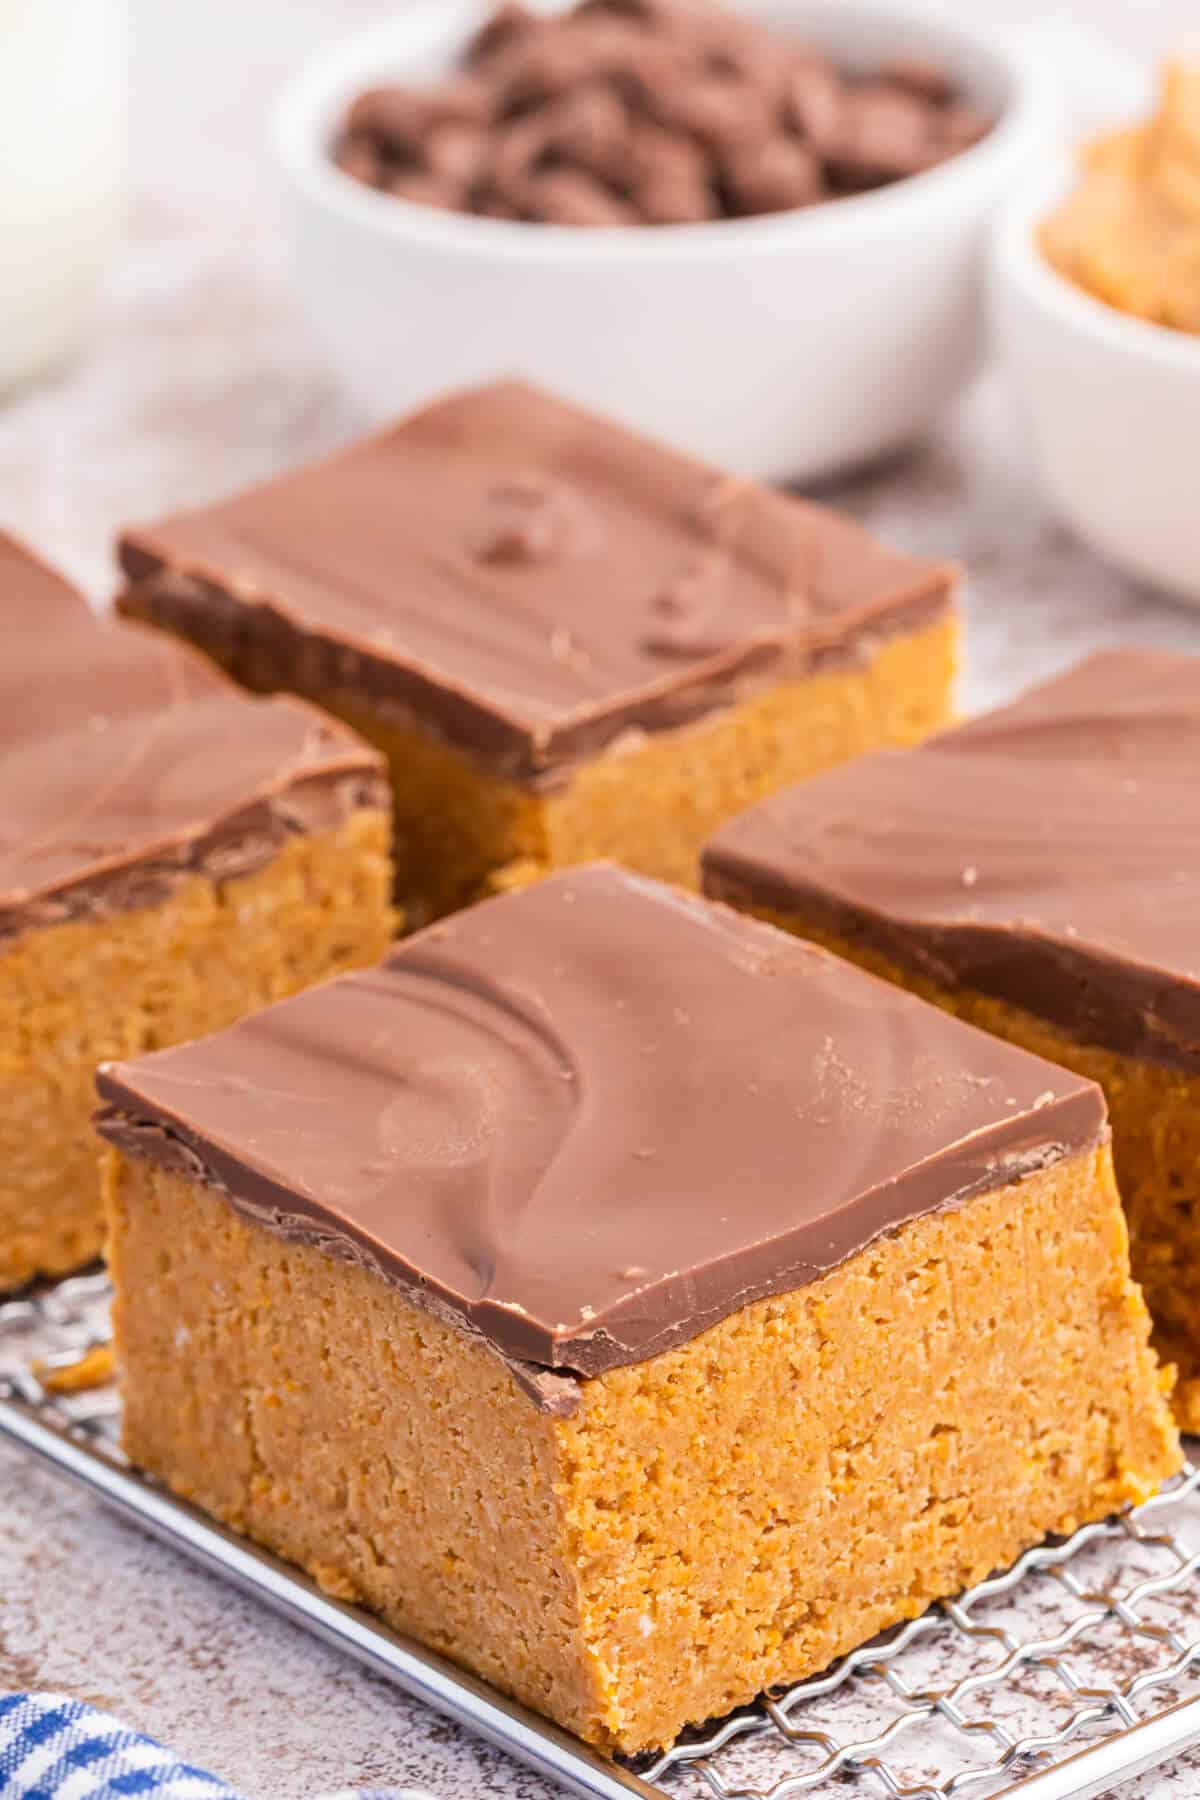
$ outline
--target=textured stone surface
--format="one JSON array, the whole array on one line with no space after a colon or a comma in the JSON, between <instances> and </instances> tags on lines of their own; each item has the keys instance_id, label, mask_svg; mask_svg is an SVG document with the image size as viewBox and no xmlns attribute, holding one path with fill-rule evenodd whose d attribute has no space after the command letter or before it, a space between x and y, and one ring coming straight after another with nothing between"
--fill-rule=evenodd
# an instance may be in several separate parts
<instances>
[{"instance_id":1,"label":"textured stone surface","mask_svg":"<svg viewBox=\"0 0 1200 1800\"><path fill-rule=\"evenodd\" d=\"M291 65L353 24L388 10L359 0L210 0L204 8L133 0L138 68L132 229L86 360L0 410L0 522L25 533L100 596L111 586L106 541L113 520L192 503L342 440L357 421L316 358L290 293L274 218L263 109ZM0 1686L57 1687L100 1701L266 1800L287 1800L344 1783L421 1781L440 1794L528 1800L551 1793L540 1781L212 1580L6 1449L0 1451ZM906 548L961 557L971 569L972 704L994 699L1102 642L1134 640L1200 652L1200 618L1155 599L1101 565L1046 513L1002 385L989 377L926 448L900 466L840 485L832 494ZM1180 36L1194 16L1193 0L1078 0L1057 9L1060 42L1076 24L1140 54ZM1200 1755L1121 1790L1121 1800L1182 1800L1200 1785ZM1018 29L1045 14L1035 0L1015 0L1004 9L1005 28ZM957 0L982 14L994 14L987 0Z\"/></svg>"}]
</instances>

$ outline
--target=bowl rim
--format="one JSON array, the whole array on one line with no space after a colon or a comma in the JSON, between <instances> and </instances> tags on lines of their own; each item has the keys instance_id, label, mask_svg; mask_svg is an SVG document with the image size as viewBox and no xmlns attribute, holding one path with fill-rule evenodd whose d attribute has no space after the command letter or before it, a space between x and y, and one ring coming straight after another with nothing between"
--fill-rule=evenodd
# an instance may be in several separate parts
<instances>
[{"instance_id":1,"label":"bowl rim","mask_svg":"<svg viewBox=\"0 0 1200 1800\"><path fill-rule=\"evenodd\" d=\"M1090 337L1099 347L1200 376L1200 336L1126 313L1071 281L1049 262L1036 243L1036 229L1079 178L1074 156L1062 152L1050 168L1039 173L1005 201L998 213L992 236L992 277L999 294L1008 286L1018 288L1064 328L1078 336Z\"/></svg>"},{"instance_id":2,"label":"bowl rim","mask_svg":"<svg viewBox=\"0 0 1200 1800\"><path fill-rule=\"evenodd\" d=\"M830 204L743 219L647 226L624 226L589 232L576 227L485 218L442 211L369 189L341 172L326 154L324 128L335 103L421 29L446 11L446 0L409 0L403 12L377 21L306 60L284 85L271 112L270 132L275 161L289 183L310 203L371 235L466 257L564 263L666 263L721 256L723 249L759 254L811 245L837 245L876 221L900 231L935 200L966 190L975 178L1025 151L1053 113L1054 79L1019 35L960 19L945 0L843 0L837 11L895 18L896 24L944 36L1001 71L1011 98L985 138L932 169L861 195L844 196ZM773 12L781 0L740 0L746 11ZM570 0L535 0L545 11L567 6ZM827 0L815 0L814 10L833 11Z\"/></svg>"}]
</instances>

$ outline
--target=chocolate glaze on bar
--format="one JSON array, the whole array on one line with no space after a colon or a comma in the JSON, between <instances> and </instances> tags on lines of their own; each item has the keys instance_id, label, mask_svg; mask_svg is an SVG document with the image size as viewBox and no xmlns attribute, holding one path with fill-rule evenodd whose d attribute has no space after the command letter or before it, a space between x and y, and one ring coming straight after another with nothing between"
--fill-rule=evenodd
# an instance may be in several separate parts
<instances>
[{"instance_id":1,"label":"chocolate glaze on bar","mask_svg":"<svg viewBox=\"0 0 1200 1800\"><path fill-rule=\"evenodd\" d=\"M771 798L719 830L704 854L705 887L716 896L785 913L892 960L897 966L942 988L964 986L1046 1018L1075 1040L1181 1069L1200 1070L1200 862L1195 849L1200 763L1200 660L1145 650L1103 651L1016 702L908 752L877 754Z\"/></svg>"},{"instance_id":2,"label":"chocolate glaze on bar","mask_svg":"<svg viewBox=\"0 0 1200 1800\"><path fill-rule=\"evenodd\" d=\"M65 582L11 539L0 539L0 619L4 648L0 677L0 943L32 928L158 903L196 872L216 881L253 872L294 832L330 828L358 805L387 806L381 760L348 732L299 701L255 701L239 693L190 653L136 627L101 622Z\"/></svg>"},{"instance_id":3,"label":"chocolate glaze on bar","mask_svg":"<svg viewBox=\"0 0 1200 1800\"><path fill-rule=\"evenodd\" d=\"M951 605L955 575L949 566L894 554L838 513L720 473L518 382L504 382L447 399L330 459L211 508L122 534L119 554L130 584L118 607L190 637L242 676L248 647L257 657L251 686L265 682L311 694L337 689L365 700L385 723L417 724L515 780L540 781L629 731L670 729L778 680L805 675L831 661L869 657L883 635L916 628Z\"/></svg>"},{"instance_id":4,"label":"chocolate glaze on bar","mask_svg":"<svg viewBox=\"0 0 1200 1800\"><path fill-rule=\"evenodd\" d=\"M3 654L0 658L0 752L63 728L94 720L98 732L111 720L175 705L207 693L228 692L228 686L202 658L175 647L155 633L100 620L71 585L18 542L0 531L0 629L3 633Z\"/></svg>"},{"instance_id":5,"label":"chocolate glaze on bar","mask_svg":"<svg viewBox=\"0 0 1200 1800\"><path fill-rule=\"evenodd\" d=\"M785 933L605 865L593 865L473 908L406 941L384 963L268 1009L207 1040L99 1070L100 1133L129 1152L177 1163L181 1150L239 1212L275 1232L371 1267L409 1296L527 1365L589 1376L665 1352L756 1298L801 1287L906 1221L1006 1185L1105 1135L1105 1104L1096 1086L975 1030Z\"/></svg>"}]
</instances>

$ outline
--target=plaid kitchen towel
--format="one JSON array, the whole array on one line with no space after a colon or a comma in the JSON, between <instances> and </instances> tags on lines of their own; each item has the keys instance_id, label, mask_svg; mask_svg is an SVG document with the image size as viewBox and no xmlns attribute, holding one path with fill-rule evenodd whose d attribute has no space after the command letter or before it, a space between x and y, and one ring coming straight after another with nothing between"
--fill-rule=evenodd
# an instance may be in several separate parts
<instances>
[{"instance_id":1,"label":"plaid kitchen towel","mask_svg":"<svg viewBox=\"0 0 1200 1800\"><path fill-rule=\"evenodd\" d=\"M125 1800L149 1794L157 1800L245 1800L217 1776L186 1764L156 1742L125 1727L117 1719L82 1702L58 1694L0 1694L0 1797L4 1800ZM432 1800L419 1789L346 1790L325 1800Z\"/></svg>"}]
</instances>

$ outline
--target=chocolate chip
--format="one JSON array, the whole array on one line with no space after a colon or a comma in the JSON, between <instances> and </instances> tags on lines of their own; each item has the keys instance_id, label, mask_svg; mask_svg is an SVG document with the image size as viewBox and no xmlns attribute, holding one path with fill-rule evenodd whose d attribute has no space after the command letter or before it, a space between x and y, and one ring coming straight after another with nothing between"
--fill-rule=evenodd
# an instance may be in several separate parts
<instances>
[{"instance_id":1,"label":"chocolate chip","mask_svg":"<svg viewBox=\"0 0 1200 1800\"><path fill-rule=\"evenodd\" d=\"M474 209L480 216L515 221L521 218L520 208L493 190L488 190L477 198Z\"/></svg>"},{"instance_id":2,"label":"chocolate chip","mask_svg":"<svg viewBox=\"0 0 1200 1800\"><path fill-rule=\"evenodd\" d=\"M755 88L775 107L780 101L790 62L798 52L798 47L769 30L757 20L722 5L688 15L687 34L695 47L697 60L706 72L728 80L744 82Z\"/></svg>"},{"instance_id":3,"label":"chocolate chip","mask_svg":"<svg viewBox=\"0 0 1200 1800\"><path fill-rule=\"evenodd\" d=\"M661 225L703 222L721 217L722 212L719 195L710 181L697 177L691 177L668 168L650 171L637 183L631 195L632 201L640 216L648 223Z\"/></svg>"},{"instance_id":4,"label":"chocolate chip","mask_svg":"<svg viewBox=\"0 0 1200 1800\"><path fill-rule=\"evenodd\" d=\"M483 78L470 73L462 73L441 83L429 96L431 101L430 116L436 122L486 123L494 116L495 98L490 84Z\"/></svg>"},{"instance_id":5,"label":"chocolate chip","mask_svg":"<svg viewBox=\"0 0 1200 1800\"><path fill-rule=\"evenodd\" d=\"M640 123L631 132L629 146L629 162L631 178L635 185L656 181L682 186L711 187L714 173L713 159L704 148L684 132L672 131L650 123Z\"/></svg>"},{"instance_id":6,"label":"chocolate chip","mask_svg":"<svg viewBox=\"0 0 1200 1800\"><path fill-rule=\"evenodd\" d=\"M525 113L555 100L592 76L595 67L577 33L558 27L525 34L495 58L488 75L495 83L498 112L503 118Z\"/></svg>"},{"instance_id":7,"label":"chocolate chip","mask_svg":"<svg viewBox=\"0 0 1200 1800\"><path fill-rule=\"evenodd\" d=\"M498 52L525 34L543 24L541 18L516 0L505 0L473 36L464 55L464 65L469 68L485 64Z\"/></svg>"},{"instance_id":8,"label":"chocolate chip","mask_svg":"<svg viewBox=\"0 0 1200 1800\"><path fill-rule=\"evenodd\" d=\"M629 46L623 56L610 58L603 77L619 96L632 116L647 119L657 118L657 97L688 77L689 61L684 51L670 39L646 34L642 40Z\"/></svg>"},{"instance_id":9,"label":"chocolate chip","mask_svg":"<svg viewBox=\"0 0 1200 1800\"><path fill-rule=\"evenodd\" d=\"M990 129L991 121L976 108L964 102L954 102L940 110L933 124L933 130L936 141L948 155L969 147L984 137Z\"/></svg>"},{"instance_id":10,"label":"chocolate chip","mask_svg":"<svg viewBox=\"0 0 1200 1800\"><path fill-rule=\"evenodd\" d=\"M676 42L648 31L627 20L599 18L576 25L573 35L584 48L594 75L611 83L627 102L645 106L664 88L683 78L687 68L687 55Z\"/></svg>"},{"instance_id":11,"label":"chocolate chip","mask_svg":"<svg viewBox=\"0 0 1200 1800\"><path fill-rule=\"evenodd\" d=\"M844 85L830 67L807 59L800 62L790 71L785 98L785 117L822 157L828 156L836 148L842 126L845 97Z\"/></svg>"},{"instance_id":12,"label":"chocolate chip","mask_svg":"<svg viewBox=\"0 0 1200 1800\"><path fill-rule=\"evenodd\" d=\"M428 96L395 85L366 91L353 102L346 119L346 131L349 136L369 136L382 148L396 155L416 155L431 121L431 109Z\"/></svg>"},{"instance_id":13,"label":"chocolate chip","mask_svg":"<svg viewBox=\"0 0 1200 1800\"><path fill-rule=\"evenodd\" d=\"M369 186L381 186L386 172L386 163L373 138L362 132L354 134L345 133L334 148L333 159L337 167L353 179Z\"/></svg>"},{"instance_id":14,"label":"chocolate chip","mask_svg":"<svg viewBox=\"0 0 1200 1800\"><path fill-rule=\"evenodd\" d=\"M889 59L879 68L879 79L911 94L918 99L939 106L947 104L955 98L957 90L955 81L945 66L938 61L912 56Z\"/></svg>"},{"instance_id":15,"label":"chocolate chip","mask_svg":"<svg viewBox=\"0 0 1200 1800\"><path fill-rule=\"evenodd\" d=\"M455 183L463 190L472 186L482 177L491 153L492 141L490 131L477 124L448 120L437 125L427 134L422 147L424 160L430 172Z\"/></svg>"},{"instance_id":16,"label":"chocolate chip","mask_svg":"<svg viewBox=\"0 0 1200 1800\"><path fill-rule=\"evenodd\" d=\"M564 167L531 175L526 190L526 216L543 222L583 227L606 227L637 224L637 216L632 207L595 178L583 171Z\"/></svg>"},{"instance_id":17,"label":"chocolate chip","mask_svg":"<svg viewBox=\"0 0 1200 1800\"><path fill-rule=\"evenodd\" d=\"M716 152L724 153L762 140L770 134L773 122L763 95L749 83L730 81L717 76L697 75L688 81L674 84L654 96L654 110L661 123L685 131Z\"/></svg>"},{"instance_id":18,"label":"chocolate chip","mask_svg":"<svg viewBox=\"0 0 1200 1800\"><path fill-rule=\"evenodd\" d=\"M635 24L643 33L674 38L692 47L708 42L711 35L736 29L744 32L748 27L733 14L723 0L580 0L573 10L576 17L583 19L607 18Z\"/></svg>"},{"instance_id":19,"label":"chocolate chip","mask_svg":"<svg viewBox=\"0 0 1200 1800\"><path fill-rule=\"evenodd\" d=\"M836 142L828 157L834 179L843 186L854 188L874 187L918 172L929 165L933 143L929 110L912 96L881 83L870 82L847 93Z\"/></svg>"},{"instance_id":20,"label":"chocolate chip","mask_svg":"<svg viewBox=\"0 0 1200 1800\"><path fill-rule=\"evenodd\" d=\"M680 12L686 9L680 5L679 0L582 0L575 10L578 17L585 18L598 16L617 17L635 21L645 26L658 27L677 24Z\"/></svg>"},{"instance_id":21,"label":"chocolate chip","mask_svg":"<svg viewBox=\"0 0 1200 1800\"><path fill-rule=\"evenodd\" d=\"M561 495L561 491L548 474L537 466L513 470L495 482L489 491L489 499L494 502L532 506L543 506Z\"/></svg>"},{"instance_id":22,"label":"chocolate chip","mask_svg":"<svg viewBox=\"0 0 1200 1800\"><path fill-rule=\"evenodd\" d=\"M695 223L722 216L715 161L705 148L686 135L643 122L635 129L631 141L630 170L632 202L646 221L654 224Z\"/></svg>"},{"instance_id":23,"label":"chocolate chip","mask_svg":"<svg viewBox=\"0 0 1200 1800\"><path fill-rule=\"evenodd\" d=\"M792 209L811 204L824 196L825 188L820 160L810 146L793 138L780 135L762 144L736 152L723 163L726 183L740 212L758 214Z\"/></svg>"},{"instance_id":24,"label":"chocolate chip","mask_svg":"<svg viewBox=\"0 0 1200 1800\"><path fill-rule=\"evenodd\" d=\"M396 156L419 156L428 133L443 122L482 122L490 114L491 100L487 89L471 77L459 77L425 93L393 85L369 90L357 98L347 114L346 134L372 136L381 148Z\"/></svg>"},{"instance_id":25,"label":"chocolate chip","mask_svg":"<svg viewBox=\"0 0 1200 1800\"><path fill-rule=\"evenodd\" d=\"M407 169L398 171L388 177L386 184L388 192L413 203L448 211L463 210L467 197L463 184L424 170Z\"/></svg>"},{"instance_id":26,"label":"chocolate chip","mask_svg":"<svg viewBox=\"0 0 1200 1800\"><path fill-rule=\"evenodd\" d=\"M554 133L554 122L543 114L533 114L510 122L500 127L493 137L491 161L486 190L515 207L519 214L523 209L528 181L551 152Z\"/></svg>"},{"instance_id":27,"label":"chocolate chip","mask_svg":"<svg viewBox=\"0 0 1200 1800\"><path fill-rule=\"evenodd\" d=\"M550 143L555 153L574 165L614 185L625 185L629 175L631 132L628 110L614 89L596 81L560 98L552 110Z\"/></svg>"}]
</instances>

